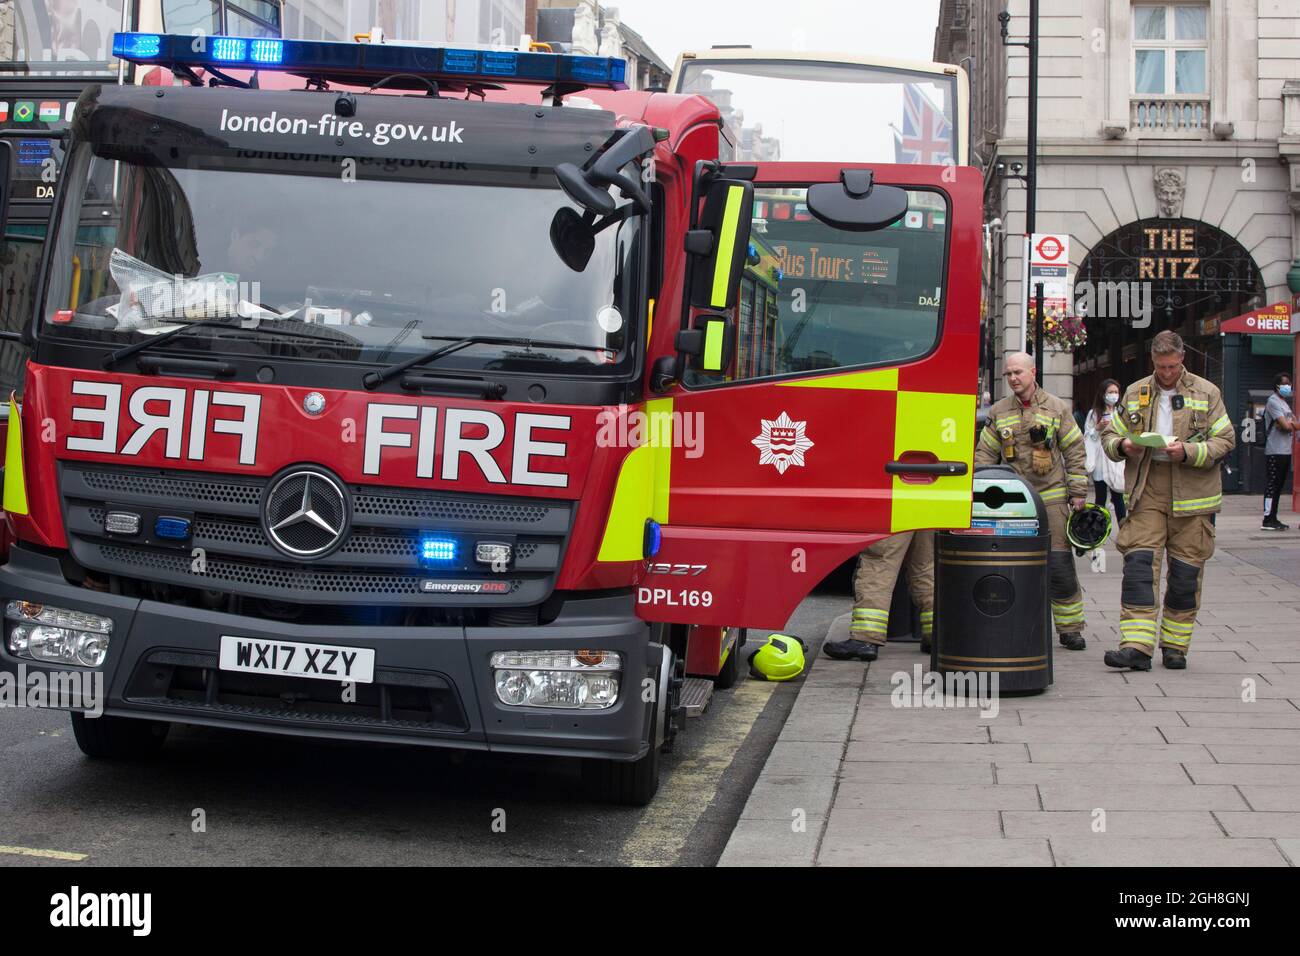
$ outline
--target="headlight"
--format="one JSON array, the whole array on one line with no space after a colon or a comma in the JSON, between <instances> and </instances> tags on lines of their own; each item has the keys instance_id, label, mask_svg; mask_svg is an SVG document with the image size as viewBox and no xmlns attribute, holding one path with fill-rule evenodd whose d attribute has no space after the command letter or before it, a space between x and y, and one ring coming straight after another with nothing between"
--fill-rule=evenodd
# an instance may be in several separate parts
<instances>
[{"instance_id":1,"label":"headlight","mask_svg":"<svg viewBox=\"0 0 1300 956\"><path fill-rule=\"evenodd\" d=\"M491 660L498 699L507 705L580 709L605 709L617 701L622 662L620 653L601 650L542 650L538 651L502 651L493 653Z\"/></svg>"},{"instance_id":2,"label":"headlight","mask_svg":"<svg viewBox=\"0 0 1300 956\"><path fill-rule=\"evenodd\" d=\"M5 617L12 622L7 639L7 648L11 654L38 661L93 667L101 665L107 654L113 623L111 619L97 615L23 601L9 601L5 609Z\"/></svg>"}]
</instances>

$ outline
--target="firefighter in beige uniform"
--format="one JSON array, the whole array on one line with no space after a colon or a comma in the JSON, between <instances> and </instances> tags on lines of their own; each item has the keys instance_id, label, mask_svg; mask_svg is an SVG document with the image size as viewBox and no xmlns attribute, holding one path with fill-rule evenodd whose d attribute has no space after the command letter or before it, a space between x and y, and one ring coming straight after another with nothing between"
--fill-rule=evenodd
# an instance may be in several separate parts
<instances>
[{"instance_id":1,"label":"firefighter in beige uniform","mask_svg":"<svg viewBox=\"0 0 1300 956\"><path fill-rule=\"evenodd\" d=\"M886 643L890 605L899 569L906 563L909 588L914 603L920 609L922 632L920 649L928 653L933 626L933 601L934 579L933 531L898 533L882 539L860 554L854 578L855 601L848 640L824 643L823 648L827 656L837 659L871 661L876 659L879 646Z\"/></svg>"},{"instance_id":2,"label":"firefighter in beige uniform","mask_svg":"<svg viewBox=\"0 0 1300 956\"><path fill-rule=\"evenodd\" d=\"M1061 644L1069 650L1085 649L1083 600L1072 553L1065 532L1069 509L1079 510L1085 505L1089 481L1083 437L1067 404L1036 385L1034 360L1024 353L1014 353L1006 359L1004 374L1013 394L994 404L976 447L974 465L1009 464L1038 493L1046 508L1051 539L1049 559L1051 610Z\"/></svg>"},{"instance_id":3,"label":"firefighter in beige uniform","mask_svg":"<svg viewBox=\"0 0 1300 956\"><path fill-rule=\"evenodd\" d=\"M1183 669L1200 602L1204 565L1213 554L1215 530L1210 516L1221 509L1221 480L1219 463L1235 446L1235 432L1217 387L1183 368L1183 343L1177 334L1164 330L1151 343L1155 373L1129 386L1102 437L1103 449L1112 460L1127 460L1125 478L1129 509L1116 543L1124 559L1119 649L1105 652L1107 666L1149 671L1158 636L1165 668ZM1135 443L1134 439L1147 431L1175 438L1174 444L1158 450ZM1169 554L1162 618L1157 627L1157 594L1162 552Z\"/></svg>"}]
</instances>

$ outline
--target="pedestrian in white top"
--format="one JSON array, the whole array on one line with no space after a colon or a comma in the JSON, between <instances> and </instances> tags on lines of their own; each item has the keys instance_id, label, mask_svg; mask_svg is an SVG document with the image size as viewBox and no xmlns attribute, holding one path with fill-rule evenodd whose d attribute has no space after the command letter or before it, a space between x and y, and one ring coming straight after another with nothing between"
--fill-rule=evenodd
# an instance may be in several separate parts
<instances>
[{"instance_id":1,"label":"pedestrian in white top","mask_svg":"<svg viewBox=\"0 0 1300 956\"><path fill-rule=\"evenodd\" d=\"M1123 521L1127 512L1123 496L1124 488L1124 464L1110 461L1102 449L1100 437L1116 408L1120 395L1120 385L1115 379L1106 379L1100 385L1094 403L1087 416L1084 427L1087 468L1094 482L1095 503L1105 508L1108 490L1117 521Z\"/></svg>"}]
</instances>

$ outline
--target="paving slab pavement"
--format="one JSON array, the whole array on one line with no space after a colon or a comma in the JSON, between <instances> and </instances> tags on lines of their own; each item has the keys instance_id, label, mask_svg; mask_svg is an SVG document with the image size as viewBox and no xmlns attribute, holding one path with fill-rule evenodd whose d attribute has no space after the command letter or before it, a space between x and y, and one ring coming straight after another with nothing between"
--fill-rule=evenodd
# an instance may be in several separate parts
<instances>
[{"instance_id":1,"label":"paving slab pavement","mask_svg":"<svg viewBox=\"0 0 1300 956\"><path fill-rule=\"evenodd\" d=\"M1230 496L1216 523L1217 553L1207 567L1202 607L1186 671L1116 672L1102 665L1102 652L1117 645L1122 561L1111 545L1103 574L1078 561L1088 623L1084 652L1054 648L1054 683L1044 694L1001 697L994 708L901 706L891 690L927 661L912 643L891 644L871 666L819 658L809 663L797 700L718 865L843 866L1300 866L1300 530L1295 513L1281 515L1294 529L1280 534L1259 531L1259 499ZM849 601L832 627L827 640L847 636Z\"/></svg>"}]
</instances>

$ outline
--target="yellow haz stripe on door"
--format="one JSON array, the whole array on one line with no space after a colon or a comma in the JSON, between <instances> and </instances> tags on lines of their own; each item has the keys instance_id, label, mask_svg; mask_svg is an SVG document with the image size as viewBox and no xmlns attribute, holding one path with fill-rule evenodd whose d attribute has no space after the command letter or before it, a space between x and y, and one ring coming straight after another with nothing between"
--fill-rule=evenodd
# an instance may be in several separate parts
<instances>
[{"instance_id":1,"label":"yellow haz stripe on door","mask_svg":"<svg viewBox=\"0 0 1300 956\"><path fill-rule=\"evenodd\" d=\"M711 303L716 308L725 308L727 302L741 207L745 189L742 185L729 186L719 235L711 297Z\"/></svg>"},{"instance_id":2,"label":"yellow haz stripe on door","mask_svg":"<svg viewBox=\"0 0 1300 956\"><path fill-rule=\"evenodd\" d=\"M776 382L779 386L814 388L896 391L898 387L898 368L888 368L837 375L831 375L810 379L804 379Z\"/></svg>"},{"instance_id":3,"label":"yellow haz stripe on door","mask_svg":"<svg viewBox=\"0 0 1300 956\"><path fill-rule=\"evenodd\" d=\"M969 394L900 391L898 395L895 419L894 459L907 452L931 452L940 460L966 463L966 475L938 477L933 483L907 483L899 475L892 476L891 501L891 532L931 528L966 528L970 525L975 416L975 397Z\"/></svg>"},{"instance_id":4,"label":"yellow haz stripe on door","mask_svg":"<svg viewBox=\"0 0 1300 956\"><path fill-rule=\"evenodd\" d=\"M642 409L629 409L629 416L643 412L642 444L629 452L622 463L598 556L600 562L640 561L644 556L645 521L652 517L661 524L667 524L672 451L674 434L671 398L648 401ZM629 422L628 434L635 426Z\"/></svg>"},{"instance_id":5,"label":"yellow haz stripe on door","mask_svg":"<svg viewBox=\"0 0 1300 956\"><path fill-rule=\"evenodd\" d=\"M3 510L12 514L25 515L29 513L25 482L21 422L20 412L16 400L11 397L9 411L2 503Z\"/></svg>"}]
</instances>

